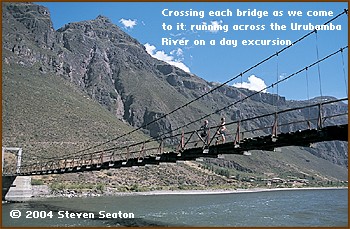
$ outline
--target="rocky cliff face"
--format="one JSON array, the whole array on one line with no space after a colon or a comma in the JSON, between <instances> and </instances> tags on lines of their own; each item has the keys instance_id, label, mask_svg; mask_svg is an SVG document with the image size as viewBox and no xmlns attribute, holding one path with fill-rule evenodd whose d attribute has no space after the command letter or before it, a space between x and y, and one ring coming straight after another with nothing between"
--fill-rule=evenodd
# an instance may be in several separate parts
<instances>
[{"instance_id":1,"label":"rocky cliff face","mask_svg":"<svg viewBox=\"0 0 350 229\"><path fill-rule=\"evenodd\" d=\"M214 87L216 83L210 83L192 74L187 73L175 67L153 58L146 52L144 46L124 32L107 18L102 15L93 20L67 24L56 31L53 29L49 11L44 7L29 3L3 3L3 63L9 65L15 63L35 68L44 75L48 72L53 73L70 81L111 112L119 119L136 127L142 126L170 111L199 96ZM214 113L218 109L234 102L240 98L240 94L249 95L251 91L225 86L213 93L158 122L148 126L143 130L152 136L156 136L160 133L168 131L210 113ZM243 118L273 112L277 101L280 109L308 103L288 101L284 98L269 94L260 93L239 106L232 106L209 117L210 123L217 123L220 116L226 116L228 121L237 119L241 114ZM310 152L340 165L347 166L347 144L341 143L323 144L319 151L309 150ZM293 111L280 118L280 123L285 123L292 119L304 119L309 113ZM265 118L246 124L242 128L256 128L273 124L273 118ZM326 114L334 109L347 111L347 104L339 103L324 109ZM302 124L297 124L293 127L286 127L285 131L295 129ZM202 123L197 123L190 128L196 128ZM317 114L317 110L311 109L312 114Z\"/></svg>"}]
</instances>

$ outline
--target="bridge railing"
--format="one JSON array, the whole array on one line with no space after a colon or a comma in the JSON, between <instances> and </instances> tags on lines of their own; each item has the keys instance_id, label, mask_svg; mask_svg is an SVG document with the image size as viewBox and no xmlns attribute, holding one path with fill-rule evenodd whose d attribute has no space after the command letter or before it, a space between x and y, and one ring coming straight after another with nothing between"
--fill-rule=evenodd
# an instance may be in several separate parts
<instances>
[{"instance_id":1,"label":"bridge railing","mask_svg":"<svg viewBox=\"0 0 350 229\"><path fill-rule=\"evenodd\" d=\"M279 133L284 133L309 129L319 129L325 126L330 125L339 124L340 117L344 116L342 120L347 123L347 119L348 111L338 111L338 113L325 115L324 112L326 107L343 101L347 101L347 97L342 99L339 99L327 101L323 101L305 106L295 107L290 108L279 111L252 117L248 117L232 122L226 123L227 130L225 136L227 142L232 142L238 145L240 141L246 138L251 138L263 135L271 135L271 137L277 137ZM173 137L177 138L178 144L177 150L182 151L187 148L191 148L201 146L204 148L208 147L214 144L220 143L220 137L218 131L220 125L216 126L212 126L208 131L207 136L209 136L207 141L198 135L198 130L179 133ZM262 126L259 120L263 120L267 124ZM301 114L309 114L307 115L295 115L295 111ZM336 122L330 120L339 120ZM306 119L305 116L309 116Z\"/></svg>"},{"instance_id":2,"label":"bridge railing","mask_svg":"<svg viewBox=\"0 0 350 229\"><path fill-rule=\"evenodd\" d=\"M54 173L60 170L64 170L71 171L74 169L78 170L83 167L88 169L92 166L99 168L105 163L109 163L109 166L112 167L115 161L123 161L127 162L129 159L136 158L141 161L145 158L150 155L158 155L162 153L164 149L162 142L156 147L154 147L155 144L150 145L151 142L144 142L140 144L131 145L127 147L123 148L123 150L114 148L93 153L87 154L77 155L73 157L65 158L59 158L55 160L41 161L30 162L21 166L21 173L33 172L39 172L46 171L49 173ZM8 173L16 173L13 171Z\"/></svg>"}]
</instances>

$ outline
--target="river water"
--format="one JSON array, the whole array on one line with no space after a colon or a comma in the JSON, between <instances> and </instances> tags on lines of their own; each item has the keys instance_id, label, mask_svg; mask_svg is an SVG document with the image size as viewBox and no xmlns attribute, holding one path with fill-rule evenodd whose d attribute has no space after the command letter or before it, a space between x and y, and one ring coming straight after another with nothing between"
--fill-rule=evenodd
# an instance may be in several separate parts
<instances>
[{"instance_id":1,"label":"river water","mask_svg":"<svg viewBox=\"0 0 350 229\"><path fill-rule=\"evenodd\" d=\"M183 194L161 195L141 195L85 198L53 198L23 203L3 203L3 226L120 226L211 226L348 226L348 189L310 189L306 190L292 190L222 194ZM19 210L21 214L20 218L11 218L10 212L14 210ZM86 216L90 214L94 218L76 218L81 217L83 212ZM131 220L119 217L133 217Z\"/></svg>"}]
</instances>

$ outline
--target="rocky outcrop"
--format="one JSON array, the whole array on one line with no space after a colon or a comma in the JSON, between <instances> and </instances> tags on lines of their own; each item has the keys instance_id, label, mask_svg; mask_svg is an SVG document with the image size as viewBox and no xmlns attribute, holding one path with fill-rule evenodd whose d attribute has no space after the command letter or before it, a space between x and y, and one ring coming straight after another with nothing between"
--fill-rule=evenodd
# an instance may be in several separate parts
<instances>
[{"instance_id":1,"label":"rocky outcrop","mask_svg":"<svg viewBox=\"0 0 350 229\"><path fill-rule=\"evenodd\" d=\"M229 106L241 98L252 94L252 91L225 86L185 108L151 125L145 125L210 90L216 85L168 64L153 58L147 53L144 46L123 31L104 16L99 16L93 20L71 23L55 31L52 26L49 10L45 7L30 3L3 3L3 63L7 65L14 63L35 68L44 75L48 73L60 76L68 80L115 115L119 119L136 127L145 126L144 131L155 137L160 133L164 133L210 113L215 114L209 118L211 123L217 123L221 115L227 117L227 122L273 112L277 107L281 109L308 104L308 101L288 101L283 97L266 93L259 93L246 100L243 104ZM347 152L344 144L334 143L325 146L318 154L321 157L343 166L347 164ZM311 113L313 118L317 114L317 110L313 108L308 111L289 113L279 119L279 123L285 123L289 120L304 119ZM274 119L269 117L243 124L243 129L252 129L272 125ZM347 110L347 105L343 103L324 108L324 114L330 114L334 109L341 112ZM305 124L295 124L295 126L281 127L283 131L291 131ZM198 128L202 123L196 123L190 128ZM269 129L261 132L268 133ZM228 106L223 110L219 109Z\"/></svg>"}]
</instances>

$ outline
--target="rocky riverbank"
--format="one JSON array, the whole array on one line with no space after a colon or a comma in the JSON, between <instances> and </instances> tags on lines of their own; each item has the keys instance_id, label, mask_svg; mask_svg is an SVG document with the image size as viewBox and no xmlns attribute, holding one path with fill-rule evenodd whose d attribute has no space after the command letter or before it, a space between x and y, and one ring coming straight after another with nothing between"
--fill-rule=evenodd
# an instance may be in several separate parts
<instances>
[{"instance_id":1,"label":"rocky riverbank","mask_svg":"<svg viewBox=\"0 0 350 229\"><path fill-rule=\"evenodd\" d=\"M287 190L287 188L293 188L297 189L304 188L317 187L316 188L329 186L333 187L342 186L347 186L347 183L317 182L288 182L281 179L277 180L259 180L255 177L240 177L228 177L217 174L213 171L204 168L193 162L184 162L184 163L160 165L156 167L143 167L124 169L113 169L105 171L88 172L75 174L47 175L33 177L32 180L33 187L32 198L62 197L66 198L81 197L111 196L122 195L166 194L217 193L270 190Z\"/></svg>"},{"instance_id":2,"label":"rocky riverbank","mask_svg":"<svg viewBox=\"0 0 350 229\"><path fill-rule=\"evenodd\" d=\"M110 196L119 196L142 195L177 195L184 194L188 195L193 194L216 194L239 193L256 192L279 191L304 190L321 189L346 189L349 187L307 187L287 188L289 187L281 188L255 188L241 189L231 188L223 189L189 190L157 190L137 192L133 191L125 192L119 192L114 189L108 188L102 191L92 190L65 190L53 191L46 185L41 185L37 186L33 186L33 199L44 198L55 198L60 197L66 198L87 197Z\"/></svg>"}]
</instances>

